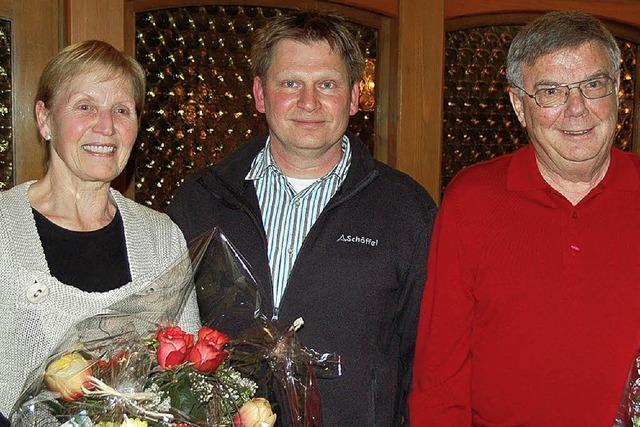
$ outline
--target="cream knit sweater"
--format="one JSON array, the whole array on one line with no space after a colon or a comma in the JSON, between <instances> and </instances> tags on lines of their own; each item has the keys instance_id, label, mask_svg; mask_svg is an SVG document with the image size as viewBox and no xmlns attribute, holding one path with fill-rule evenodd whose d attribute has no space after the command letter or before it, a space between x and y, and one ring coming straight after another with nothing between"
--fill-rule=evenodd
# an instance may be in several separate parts
<instances>
[{"instance_id":1,"label":"cream knit sweater","mask_svg":"<svg viewBox=\"0 0 640 427\"><path fill-rule=\"evenodd\" d=\"M143 289L149 280L153 279L185 253L185 241L179 229L167 216L129 200L114 190L110 190L123 219L127 251L131 272L132 282L120 288L104 293L88 293L62 283L51 276L37 231L27 193L32 181L0 193L0 412L8 415L21 392L25 380L30 379L32 371L40 366L56 346L70 326L83 319L99 313L106 307L116 303L132 293ZM195 292L191 292L179 323L192 332L199 324Z\"/></svg>"}]
</instances>

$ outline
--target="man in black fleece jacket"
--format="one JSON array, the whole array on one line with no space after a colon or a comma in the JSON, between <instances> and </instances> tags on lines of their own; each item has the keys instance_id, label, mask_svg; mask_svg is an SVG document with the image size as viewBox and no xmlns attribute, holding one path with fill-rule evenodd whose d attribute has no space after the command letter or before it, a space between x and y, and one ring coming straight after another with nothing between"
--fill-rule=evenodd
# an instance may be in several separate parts
<instances>
[{"instance_id":1,"label":"man in black fleece jacket","mask_svg":"<svg viewBox=\"0 0 640 427\"><path fill-rule=\"evenodd\" d=\"M253 90L257 111L265 113L270 132L243 145L216 166L199 171L182 185L168 210L171 217L180 226L188 240L218 225L249 263L263 293L263 311L285 326L301 316L305 322L298 334L303 344L320 352L338 352L345 366L342 377L319 380L323 426L397 426L406 421L406 398L410 385L417 319L425 278L426 261L436 207L428 193L408 176L374 160L363 142L346 131L350 116L358 111L359 82L363 67L363 56L341 17L304 12L278 16L257 32L251 56L255 76ZM201 312L209 311L208 301L200 300Z\"/></svg>"}]
</instances>

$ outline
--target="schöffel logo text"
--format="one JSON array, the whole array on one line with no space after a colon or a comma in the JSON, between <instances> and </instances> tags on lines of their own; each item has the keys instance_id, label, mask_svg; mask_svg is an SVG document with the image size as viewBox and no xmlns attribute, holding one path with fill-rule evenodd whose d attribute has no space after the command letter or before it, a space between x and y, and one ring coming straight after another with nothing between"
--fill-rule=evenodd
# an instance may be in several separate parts
<instances>
[{"instance_id":1,"label":"sch\u00f6ffel logo text","mask_svg":"<svg viewBox=\"0 0 640 427\"><path fill-rule=\"evenodd\" d=\"M374 247L378 245L378 239L373 239L366 237L362 236L358 236L346 235L342 234L337 240L337 242L341 242L358 243Z\"/></svg>"}]
</instances>

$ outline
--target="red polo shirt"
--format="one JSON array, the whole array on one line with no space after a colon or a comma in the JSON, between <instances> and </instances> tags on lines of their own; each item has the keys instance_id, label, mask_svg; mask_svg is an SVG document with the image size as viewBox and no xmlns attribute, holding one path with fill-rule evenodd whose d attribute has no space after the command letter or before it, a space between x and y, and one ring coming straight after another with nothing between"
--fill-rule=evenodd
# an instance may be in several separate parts
<instances>
[{"instance_id":1,"label":"red polo shirt","mask_svg":"<svg viewBox=\"0 0 640 427\"><path fill-rule=\"evenodd\" d=\"M610 166L603 180L575 207L541 178L532 148L528 145L514 153L464 169L449 186L438 216L428 264L428 274L419 327L410 405L411 426L600 426L611 427L634 354L640 345L640 157L613 148Z\"/></svg>"}]
</instances>

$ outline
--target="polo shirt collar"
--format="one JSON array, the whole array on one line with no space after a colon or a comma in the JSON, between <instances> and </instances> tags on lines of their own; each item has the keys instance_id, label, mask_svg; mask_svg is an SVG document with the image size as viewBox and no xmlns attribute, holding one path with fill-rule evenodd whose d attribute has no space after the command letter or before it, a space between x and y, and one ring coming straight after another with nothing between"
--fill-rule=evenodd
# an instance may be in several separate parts
<instances>
[{"instance_id":1,"label":"polo shirt collar","mask_svg":"<svg viewBox=\"0 0 640 427\"><path fill-rule=\"evenodd\" d=\"M549 185L543 178L538 168L533 147L530 143L513 153L508 169L507 176L507 190L520 191L544 189L548 189ZM611 153L611 161L604 178L598 186L620 190L640 190L640 176L635 164L627 154L616 148L612 148Z\"/></svg>"},{"instance_id":2,"label":"polo shirt collar","mask_svg":"<svg viewBox=\"0 0 640 427\"><path fill-rule=\"evenodd\" d=\"M601 183L604 187L620 190L630 190L635 191L640 190L640 175L638 174L638 170L632 159L631 155L617 148L612 148L611 155L611 162L606 174Z\"/></svg>"},{"instance_id":3,"label":"polo shirt collar","mask_svg":"<svg viewBox=\"0 0 640 427\"><path fill-rule=\"evenodd\" d=\"M550 187L541 175L536 162L534 149L530 143L511 154L511 160L508 167L507 176L507 190L520 191L543 189Z\"/></svg>"}]
</instances>

